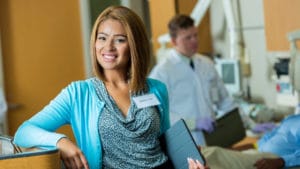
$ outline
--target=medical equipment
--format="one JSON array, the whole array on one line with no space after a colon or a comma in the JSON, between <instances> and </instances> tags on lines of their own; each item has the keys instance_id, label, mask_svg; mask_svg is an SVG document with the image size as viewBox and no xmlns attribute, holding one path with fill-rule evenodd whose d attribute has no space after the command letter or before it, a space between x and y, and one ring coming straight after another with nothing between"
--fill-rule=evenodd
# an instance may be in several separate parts
<instances>
[{"instance_id":1,"label":"medical equipment","mask_svg":"<svg viewBox=\"0 0 300 169\"><path fill-rule=\"evenodd\" d=\"M297 47L297 40L300 40L300 30L292 32L290 32L287 37L290 42L290 56L287 58L279 58L277 63L275 63L274 69L275 69L277 77L276 81L277 99L277 103L281 105L295 107L296 109L295 113L296 112L298 112L299 101L300 83L300 52L298 48Z\"/></svg>"},{"instance_id":2,"label":"medical equipment","mask_svg":"<svg viewBox=\"0 0 300 169\"><path fill-rule=\"evenodd\" d=\"M287 37L290 42L290 49L289 54L282 56L281 55L277 56L277 61L274 65L274 69L276 73L276 79L275 77L276 85L276 101L278 105L291 107L295 107L295 113L300 112L298 111L300 106L299 102L300 82L300 52L298 48L297 47L297 39L299 42L300 38L300 30L297 31L295 31L288 33Z\"/></svg>"},{"instance_id":3,"label":"medical equipment","mask_svg":"<svg viewBox=\"0 0 300 169\"><path fill-rule=\"evenodd\" d=\"M288 34L288 38L290 42L290 51L291 55L290 68L289 70L291 82L293 89L297 91L298 92L300 92L300 51L298 50L296 41L299 40L300 40L300 30L294 32L292 32Z\"/></svg>"},{"instance_id":4,"label":"medical equipment","mask_svg":"<svg viewBox=\"0 0 300 169\"><path fill-rule=\"evenodd\" d=\"M295 107L295 114L299 114L300 112L300 104L299 100L300 100L299 96L300 90L300 52L297 47L297 40L300 40L300 30L296 31L295 31L288 34L288 38L290 42L290 49L291 57L289 67L289 75L293 89L296 93L298 96L298 102L296 106Z\"/></svg>"},{"instance_id":5,"label":"medical equipment","mask_svg":"<svg viewBox=\"0 0 300 169\"><path fill-rule=\"evenodd\" d=\"M278 105L290 107L295 107L297 104L298 100L298 96L297 92L292 90L292 86L290 83L290 79L287 77L289 76L281 76L280 78L276 80L276 101Z\"/></svg>"},{"instance_id":6,"label":"medical equipment","mask_svg":"<svg viewBox=\"0 0 300 169\"><path fill-rule=\"evenodd\" d=\"M220 59L216 58L215 61L215 67L223 81L225 86L227 89L230 95L235 96L240 96L242 95L241 84L240 61L237 59Z\"/></svg>"},{"instance_id":7,"label":"medical equipment","mask_svg":"<svg viewBox=\"0 0 300 169\"><path fill-rule=\"evenodd\" d=\"M276 101L278 104L279 105L284 106L293 107L297 104L298 100L297 92L294 91L292 85L291 80L289 74L289 66L291 61L290 57L279 57L278 59L277 57L277 62L275 63L273 68L274 68L276 76L274 76L274 77L276 84Z\"/></svg>"}]
</instances>

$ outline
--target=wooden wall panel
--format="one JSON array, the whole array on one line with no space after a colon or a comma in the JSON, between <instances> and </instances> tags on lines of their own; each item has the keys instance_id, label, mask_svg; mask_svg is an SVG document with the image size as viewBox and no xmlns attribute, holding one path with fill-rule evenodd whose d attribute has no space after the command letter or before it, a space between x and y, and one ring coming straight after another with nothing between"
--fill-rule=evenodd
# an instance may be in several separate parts
<instances>
[{"instance_id":1,"label":"wooden wall panel","mask_svg":"<svg viewBox=\"0 0 300 169\"><path fill-rule=\"evenodd\" d=\"M289 42L287 38L287 33L292 31L299 30L300 30L300 16L299 18L300 1L298 0L264 0L264 6L265 28L265 33L266 37L267 49L269 51L288 51L289 49Z\"/></svg>"},{"instance_id":2,"label":"wooden wall panel","mask_svg":"<svg viewBox=\"0 0 300 169\"><path fill-rule=\"evenodd\" d=\"M0 14L1 20L0 24L2 39L2 43L4 70L4 80L7 99L10 104L15 104L8 112L8 118L9 134L13 136L19 125L39 111L67 85L72 81L85 78L82 38L79 5L78 1L68 0L63 1L57 0L48 1L30 0L23 1L15 0L0 0ZM59 130L72 137L72 131L67 127Z\"/></svg>"},{"instance_id":3,"label":"wooden wall panel","mask_svg":"<svg viewBox=\"0 0 300 169\"><path fill-rule=\"evenodd\" d=\"M176 4L175 0L149 0L150 21L151 23L151 32L152 38L151 40L153 47L154 54L155 52L160 46L157 40L159 36L169 32L168 31L167 24L173 15L174 16L176 13Z\"/></svg>"}]
</instances>

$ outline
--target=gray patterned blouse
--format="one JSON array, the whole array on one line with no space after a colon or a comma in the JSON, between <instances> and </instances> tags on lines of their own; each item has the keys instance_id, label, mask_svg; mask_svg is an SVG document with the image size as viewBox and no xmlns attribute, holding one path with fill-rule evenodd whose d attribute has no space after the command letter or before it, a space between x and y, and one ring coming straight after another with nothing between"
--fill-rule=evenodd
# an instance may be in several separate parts
<instances>
[{"instance_id":1,"label":"gray patterned blouse","mask_svg":"<svg viewBox=\"0 0 300 169\"><path fill-rule=\"evenodd\" d=\"M132 169L136 168L141 169L146 169L153 168L162 164L167 161L167 158L162 151L158 140L160 129L160 120L159 113L156 107L154 106L138 109L132 99L134 97L146 94L146 92L142 92L131 96L131 103L127 116L125 117L117 106L113 98L108 93L103 82L95 78L95 81L94 81L99 99L105 100L104 110L99 118L99 128L103 151L103 168L106 169L116 168L121 169Z\"/></svg>"}]
</instances>

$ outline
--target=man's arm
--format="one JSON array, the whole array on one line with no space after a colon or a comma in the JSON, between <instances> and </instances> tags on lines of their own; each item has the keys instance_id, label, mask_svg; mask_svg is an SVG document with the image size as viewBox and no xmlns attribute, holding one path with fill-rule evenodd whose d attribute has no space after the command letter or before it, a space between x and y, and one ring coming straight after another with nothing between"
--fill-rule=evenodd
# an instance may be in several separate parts
<instances>
[{"instance_id":1,"label":"man's arm","mask_svg":"<svg viewBox=\"0 0 300 169\"><path fill-rule=\"evenodd\" d=\"M285 162L283 158L261 158L263 159L259 159L254 165L257 169L280 169L284 167L285 166Z\"/></svg>"}]
</instances>

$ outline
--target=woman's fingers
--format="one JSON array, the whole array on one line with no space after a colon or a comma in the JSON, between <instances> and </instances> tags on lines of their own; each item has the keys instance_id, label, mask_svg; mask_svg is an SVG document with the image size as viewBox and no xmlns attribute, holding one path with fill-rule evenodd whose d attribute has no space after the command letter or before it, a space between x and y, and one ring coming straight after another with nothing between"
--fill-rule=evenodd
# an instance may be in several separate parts
<instances>
[{"instance_id":1,"label":"woman's fingers","mask_svg":"<svg viewBox=\"0 0 300 169\"><path fill-rule=\"evenodd\" d=\"M189 169L205 169L204 165L202 164L197 160L191 159L192 158L187 158L188 163L189 165Z\"/></svg>"},{"instance_id":2,"label":"woman's fingers","mask_svg":"<svg viewBox=\"0 0 300 169\"><path fill-rule=\"evenodd\" d=\"M195 164L193 160L194 159L188 158L187 159L189 165L189 169L197 169L195 168Z\"/></svg>"},{"instance_id":3,"label":"woman's fingers","mask_svg":"<svg viewBox=\"0 0 300 169\"><path fill-rule=\"evenodd\" d=\"M89 169L88 163L84 155L82 154L81 153L80 159L82 166L83 164L84 169Z\"/></svg>"},{"instance_id":4,"label":"woman's fingers","mask_svg":"<svg viewBox=\"0 0 300 169\"><path fill-rule=\"evenodd\" d=\"M89 169L87 160L82 152L73 142L66 138L63 138L58 141L57 146L60 151L61 157L67 169Z\"/></svg>"}]
</instances>

